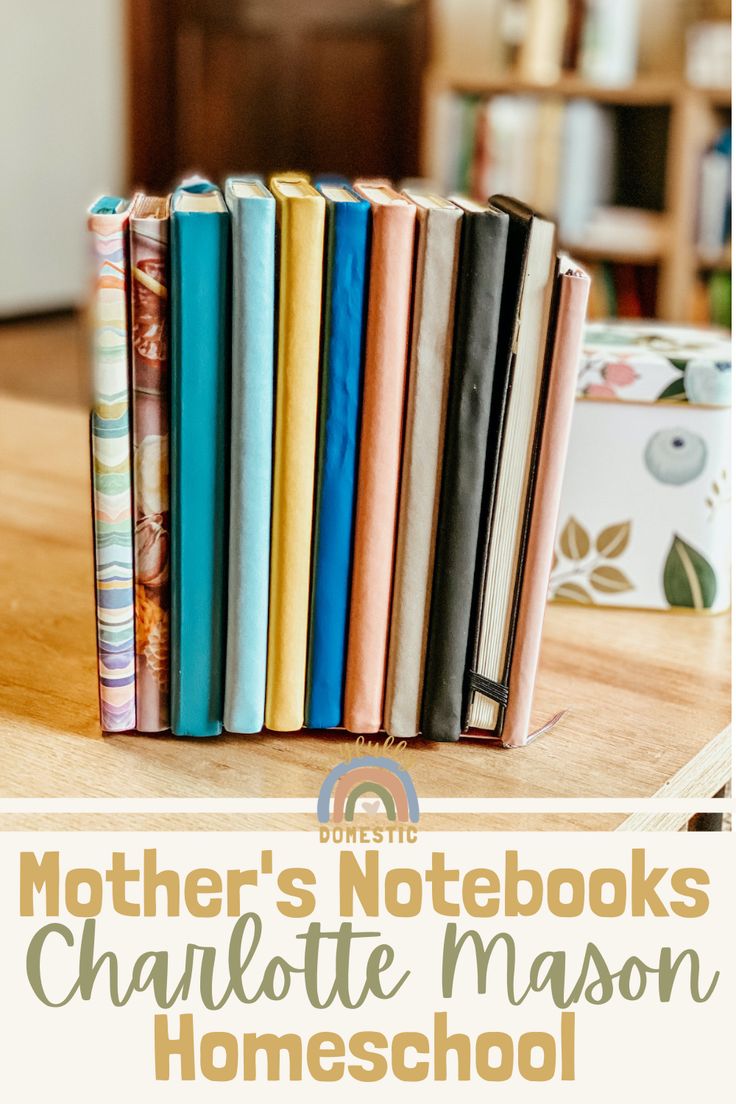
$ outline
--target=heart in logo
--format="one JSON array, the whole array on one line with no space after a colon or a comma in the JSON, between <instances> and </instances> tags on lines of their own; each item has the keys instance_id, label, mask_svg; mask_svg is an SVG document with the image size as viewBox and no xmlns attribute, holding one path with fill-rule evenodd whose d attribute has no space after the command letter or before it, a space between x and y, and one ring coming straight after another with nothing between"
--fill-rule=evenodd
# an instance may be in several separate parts
<instances>
[{"instance_id":1,"label":"heart in logo","mask_svg":"<svg viewBox=\"0 0 736 1104\"><path fill-rule=\"evenodd\" d=\"M361 804L361 811L370 814L374 814L379 812L381 803L377 800L373 801L364 801Z\"/></svg>"}]
</instances>

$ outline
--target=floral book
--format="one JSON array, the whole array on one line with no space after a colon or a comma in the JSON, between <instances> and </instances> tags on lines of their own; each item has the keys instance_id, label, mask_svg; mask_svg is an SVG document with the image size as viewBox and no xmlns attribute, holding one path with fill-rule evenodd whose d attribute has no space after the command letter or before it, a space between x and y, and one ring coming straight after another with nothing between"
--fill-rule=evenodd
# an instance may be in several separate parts
<instances>
[{"instance_id":1,"label":"floral book","mask_svg":"<svg viewBox=\"0 0 736 1104\"><path fill-rule=\"evenodd\" d=\"M168 254L169 198L138 194L133 201L130 216L131 315L134 470L136 693L137 729L142 732L159 732L169 727L169 667L168 652L169 592L168 335Z\"/></svg>"},{"instance_id":2,"label":"floral book","mask_svg":"<svg viewBox=\"0 0 736 1104\"><path fill-rule=\"evenodd\" d=\"M730 608L730 427L731 351L727 335L721 331L632 322L590 324L586 330L549 592L554 600L589 605L716 613Z\"/></svg>"}]
</instances>

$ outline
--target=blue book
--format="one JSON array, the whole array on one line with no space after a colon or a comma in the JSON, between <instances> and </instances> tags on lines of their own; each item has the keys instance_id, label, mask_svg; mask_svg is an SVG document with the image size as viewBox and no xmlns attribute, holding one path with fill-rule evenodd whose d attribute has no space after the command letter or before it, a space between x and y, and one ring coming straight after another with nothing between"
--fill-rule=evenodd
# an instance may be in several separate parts
<instances>
[{"instance_id":1,"label":"blue book","mask_svg":"<svg viewBox=\"0 0 736 1104\"><path fill-rule=\"evenodd\" d=\"M326 201L325 297L315 515L313 538L312 584L306 700L306 725L316 729L341 725L348 620L363 355L370 205L346 185L322 183L317 186Z\"/></svg>"},{"instance_id":2,"label":"blue book","mask_svg":"<svg viewBox=\"0 0 736 1104\"><path fill-rule=\"evenodd\" d=\"M177 735L209 736L221 733L223 714L227 531L227 476L228 466L229 282L230 218L220 189L206 181L178 188L171 200L171 428L171 731Z\"/></svg>"},{"instance_id":3,"label":"blue book","mask_svg":"<svg viewBox=\"0 0 736 1104\"><path fill-rule=\"evenodd\" d=\"M274 386L275 217L275 199L258 177L228 179L224 193L232 216L233 260L230 491L230 520L227 646L224 727L232 732L259 733L264 723L267 662Z\"/></svg>"}]
</instances>

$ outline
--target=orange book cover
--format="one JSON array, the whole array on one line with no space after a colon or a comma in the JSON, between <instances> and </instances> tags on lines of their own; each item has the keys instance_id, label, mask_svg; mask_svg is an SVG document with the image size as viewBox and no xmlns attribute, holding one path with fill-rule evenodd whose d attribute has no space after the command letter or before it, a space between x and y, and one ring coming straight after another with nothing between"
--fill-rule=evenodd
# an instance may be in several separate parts
<instances>
[{"instance_id":1,"label":"orange book cover","mask_svg":"<svg viewBox=\"0 0 736 1104\"><path fill-rule=\"evenodd\" d=\"M402 431L414 255L416 207L383 182L365 181L356 183L355 190L370 202L372 211L372 248L369 286L360 453L344 709L344 728L356 732L375 732L381 728L385 682L402 439Z\"/></svg>"}]
</instances>

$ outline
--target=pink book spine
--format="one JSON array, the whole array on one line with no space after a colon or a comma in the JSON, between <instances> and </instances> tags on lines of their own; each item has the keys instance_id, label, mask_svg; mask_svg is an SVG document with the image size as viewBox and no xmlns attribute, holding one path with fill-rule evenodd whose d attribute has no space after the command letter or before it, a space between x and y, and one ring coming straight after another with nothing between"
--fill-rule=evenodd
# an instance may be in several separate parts
<instances>
[{"instance_id":1,"label":"pink book spine","mask_svg":"<svg viewBox=\"0 0 736 1104\"><path fill-rule=\"evenodd\" d=\"M538 462L539 475L535 487L514 650L510 671L509 702L502 733L503 745L518 748L527 742L534 686L538 663L555 535L571 421L573 413L578 369L590 281L588 275L577 269L564 268L559 275L559 299L550 371L548 400Z\"/></svg>"},{"instance_id":2,"label":"pink book spine","mask_svg":"<svg viewBox=\"0 0 736 1104\"><path fill-rule=\"evenodd\" d=\"M373 203L373 230L367 324L357 502L344 705L344 727L355 732L377 732L382 725L400 468L414 250L415 207L384 186L389 203L374 203L371 188L362 189L359 185L355 188Z\"/></svg>"},{"instance_id":3,"label":"pink book spine","mask_svg":"<svg viewBox=\"0 0 736 1104\"><path fill-rule=\"evenodd\" d=\"M156 732L169 728L169 663L168 654L169 594L168 347L168 218L138 218L131 216L131 306L134 472L135 560L136 713L139 732Z\"/></svg>"}]
</instances>

